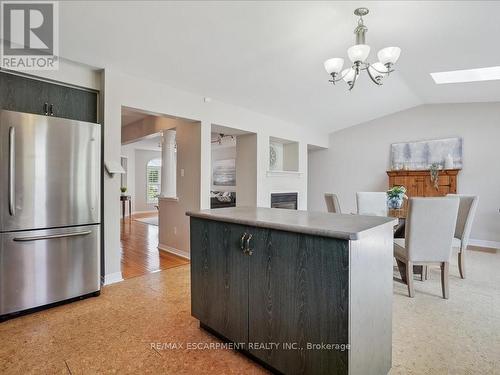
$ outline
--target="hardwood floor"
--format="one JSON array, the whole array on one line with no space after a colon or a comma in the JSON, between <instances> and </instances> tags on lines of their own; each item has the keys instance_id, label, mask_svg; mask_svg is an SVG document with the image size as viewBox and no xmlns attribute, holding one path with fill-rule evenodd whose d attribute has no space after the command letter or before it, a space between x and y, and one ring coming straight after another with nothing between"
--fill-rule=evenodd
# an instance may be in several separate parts
<instances>
[{"instance_id":1,"label":"hardwood floor","mask_svg":"<svg viewBox=\"0 0 500 375\"><path fill-rule=\"evenodd\" d=\"M134 220L134 218L156 215L150 214L148 215L135 215L131 218L128 217L121 221L121 265L122 277L126 279L174 267L190 263L188 260L166 252L158 250L158 226L148 224Z\"/></svg>"}]
</instances>

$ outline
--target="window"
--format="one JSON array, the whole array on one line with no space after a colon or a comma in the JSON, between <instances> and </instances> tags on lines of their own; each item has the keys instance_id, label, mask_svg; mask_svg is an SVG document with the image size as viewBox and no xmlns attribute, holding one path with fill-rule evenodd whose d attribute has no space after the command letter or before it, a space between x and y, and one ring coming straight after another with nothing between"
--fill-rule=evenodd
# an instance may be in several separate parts
<instances>
[{"instance_id":1,"label":"window","mask_svg":"<svg viewBox=\"0 0 500 375\"><path fill-rule=\"evenodd\" d=\"M146 200L148 204L153 204L158 202L158 197L161 191L161 159L153 159L148 162L146 172L147 170L147 174L146 178L147 182L146 193Z\"/></svg>"}]
</instances>

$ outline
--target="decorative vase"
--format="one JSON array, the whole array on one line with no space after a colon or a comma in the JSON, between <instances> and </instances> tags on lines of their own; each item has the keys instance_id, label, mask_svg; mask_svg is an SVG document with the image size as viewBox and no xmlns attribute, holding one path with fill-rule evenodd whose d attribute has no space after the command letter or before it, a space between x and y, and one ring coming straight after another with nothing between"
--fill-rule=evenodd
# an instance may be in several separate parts
<instances>
[{"instance_id":1,"label":"decorative vase","mask_svg":"<svg viewBox=\"0 0 500 375\"><path fill-rule=\"evenodd\" d=\"M387 200L387 204L389 209L401 209L404 201L402 196L396 196L392 197L389 197Z\"/></svg>"}]
</instances>

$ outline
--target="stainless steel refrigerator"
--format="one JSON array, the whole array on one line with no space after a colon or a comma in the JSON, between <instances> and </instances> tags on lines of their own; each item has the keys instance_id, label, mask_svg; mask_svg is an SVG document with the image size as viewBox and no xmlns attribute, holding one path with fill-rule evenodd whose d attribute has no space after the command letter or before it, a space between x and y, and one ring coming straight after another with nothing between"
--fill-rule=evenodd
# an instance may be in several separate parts
<instances>
[{"instance_id":1,"label":"stainless steel refrigerator","mask_svg":"<svg viewBox=\"0 0 500 375\"><path fill-rule=\"evenodd\" d=\"M34 308L98 292L100 288L100 224L101 132L100 125L96 124L45 116L0 110L0 316Z\"/></svg>"}]
</instances>

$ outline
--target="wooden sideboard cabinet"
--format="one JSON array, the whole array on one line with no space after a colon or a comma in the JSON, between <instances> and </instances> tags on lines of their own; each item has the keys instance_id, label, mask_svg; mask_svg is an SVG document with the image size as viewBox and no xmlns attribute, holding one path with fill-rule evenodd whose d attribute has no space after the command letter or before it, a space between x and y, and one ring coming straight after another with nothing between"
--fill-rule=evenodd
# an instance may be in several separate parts
<instances>
[{"instance_id":1,"label":"wooden sideboard cabinet","mask_svg":"<svg viewBox=\"0 0 500 375\"><path fill-rule=\"evenodd\" d=\"M387 171L387 174L389 178L389 188L396 186L404 186L407 190L407 197L427 197L444 196L447 194L457 194L457 179L460 169L451 169L449 170L441 170L439 173L438 188L436 188L431 180L429 170L409 170Z\"/></svg>"}]
</instances>

